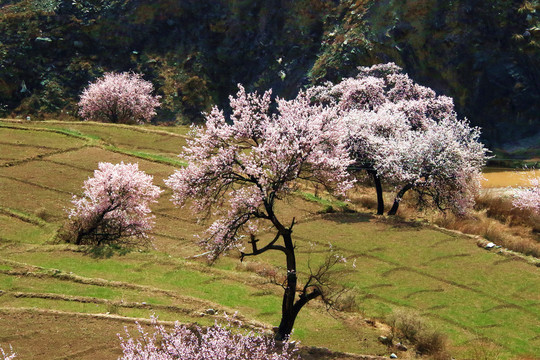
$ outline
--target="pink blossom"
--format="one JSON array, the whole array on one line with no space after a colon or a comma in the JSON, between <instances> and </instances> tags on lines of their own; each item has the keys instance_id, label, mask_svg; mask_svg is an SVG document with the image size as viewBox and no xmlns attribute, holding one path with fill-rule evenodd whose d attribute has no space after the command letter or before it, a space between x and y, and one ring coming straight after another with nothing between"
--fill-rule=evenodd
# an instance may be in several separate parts
<instances>
[{"instance_id":1,"label":"pink blossom","mask_svg":"<svg viewBox=\"0 0 540 360\"><path fill-rule=\"evenodd\" d=\"M289 360L294 358L299 359L294 348L287 341L278 347L272 338L256 334L251 331L242 333L231 331L231 325L223 326L216 323L214 326L204 329L198 326L187 326L176 322L174 328L168 331L153 318L154 334L148 334L138 323L139 338L132 338L126 329L126 339L120 337L123 355L120 360L171 360L175 359L190 360L243 360L247 359L254 360Z\"/></svg>"},{"instance_id":2,"label":"pink blossom","mask_svg":"<svg viewBox=\"0 0 540 360\"><path fill-rule=\"evenodd\" d=\"M277 99L277 114L270 114L270 90L261 95L255 93L247 94L241 85L236 97L231 97L232 123L227 122L223 112L216 108L206 115L206 128L193 128L194 139L189 141L182 155L189 163L188 167L175 171L165 183L173 189L173 201L182 207L189 199L194 210L202 215L213 209L220 216L208 229L201 243L216 256L241 244L241 232L249 227L251 233L255 228L254 223L258 219L270 220L266 208L273 205L275 200L283 198L297 189L297 180L301 179L318 182L341 194L353 185L346 168L351 162L343 138L343 131L338 120L338 110L334 107L312 104L309 95L301 92L293 101Z\"/></svg>"},{"instance_id":3,"label":"pink blossom","mask_svg":"<svg viewBox=\"0 0 540 360\"><path fill-rule=\"evenodd\" d=\"M518 208L531 210L534 213L540 215L540 177L530 177L529 179L530 187L521 187L514 190L514 195L513 205Z\"/></svg>"},{"instance_id":4,"label":"pink blossom","mask_svg":"<svg viewBox=\"0 0 540 360\"><path fill-rule=\"evenodd\" d=\"M156 115L155 108L160 106L159 101L160 96L152 96L154 89L152 83L144 80L140 74L130 73L105 73L103 77L92 83L85 89L81 95L79 103L79 113L83 119L106 122L130 124L148 122Z\"/></svg>"},{"instance_id":5,"label":"pink blossom","mask_svg":"<svg viewBox=\"0 0 540 360\"><path fill-rule=\"evenodd\" d=\"M347 143L357 169L366 169L374 178L374 182L382 182L392 186L396 193L395 206L391 212L395 211L404 193L411 189L416 192L421 204L431 204L442 209L448 208L457 213L463 213L472 207L474 195L478 190L481 170L485 163L487 150L479 141L479 129L470 127L468 122L457 119L452 99L444 96L437 96L433 90L415 83L393 63L360 68L358 77L344 79L338 85L328 84L309 90L315 102L333 104L339 109L347 136ZM378 193L379 213L382 213L382 194Z\"/></svg>"},{"instance_id":6,"label":"pink blossom","mask_svg":"<svg viewBox=\"0 0 540 360\"><path fill-rule=\"evenodd\" d=\"M226 121L223 111L215 108L206 116L206 128L193 128L193 140L189 141L182 155L189 163L187 167L176 171L166 180L166 184L173 189L173 201L183 207L188 201L201 219L212 213L216 218L201 238L200 245L209 250L210 258L215 259L226 251L236 248L241 251L241 258L259 255L267 251L281 251L286 257L287 273L282 310L282 319L276 335L277 339L286 339L290 334L299 311L308 301L323 295L321 276L311 276L302 289L298 289L294 243L291 236L295 220L290 225L282 223L281 212L276 209L276 203L290 196L298 187L299 181L323 184L331 192L343 194L352 187L353 181L348 174L348 167L352 162L345 141L346 130L340 120L340 110L333 104L316 104L312 103L313 91L302 92L293 100L276 99L276 113L270 113L270 92L247 94L240 85L237 95L230 98L232 113L230 121ZM257 238L260 227L270 226L276 236L264 245Z\"/></svg>"},{"instance_id":7,"label":"pink blossom","mask_svg":"<svg viewBox=\"0 0 540 360\"><path fill-rule=\"evenodd\" d=\"M4 350L1 346L0 348L0 352L1 360L11 360L16 358L16 353L12 351L14 350L12 348L10 345L10 351L8 352L4 351Z\"/></svg>"},{"instance_id":8,"label":"pink blossom","mask_svg":"<svg viewBox=\"0 0 540 360\"><path fill-rule=\"evenodd\" d=\"M148 233L153 227L154 223L148 203L156 202L162 190L152 184L152 176L148 175L142 171L138 170L138 164L126 164L122 163L114 165L110 163L103 162L98 164L98 170L94 170L94 176L85 181L83 198L74 196L72 202L74 206L69 212L70 225L76 236L75 243L79 244L86 243L99 244L103 242L116 242L123 238L124 242L130 239L141 241L148 240Z\"/></svg>"}]
</instances>

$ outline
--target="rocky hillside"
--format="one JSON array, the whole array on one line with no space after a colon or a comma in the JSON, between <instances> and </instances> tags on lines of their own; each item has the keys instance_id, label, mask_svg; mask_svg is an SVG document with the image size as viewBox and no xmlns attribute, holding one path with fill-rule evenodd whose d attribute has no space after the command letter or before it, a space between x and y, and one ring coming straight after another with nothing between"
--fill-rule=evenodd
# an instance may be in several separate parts
<instances>
[{"instance_id":1,"label":"rocky hillside","mask_svg":"<svg viewBox=\"0 0 540 360\"><path fill-rule=\"evenodd\" d=\"M95 0L13 0L2 2L0 9L0 116L10 115L52 117L70 117L76 114L77 97L87 83L106 71L139 71L154 83L164 102L157 121L202 121L200 113L216 103L222 105L240 81L251 90L273 88L276 95L291 97L301 86L353 75L357 66L392 61L402 66L415 80L454 98L460 114L483 128L484 140L490 145L514 151L524 148L539 153L540 75L540 1L508 0L462 0L452 1L430 0L343 0L339 1L317 0L239 0L187 1L161 0L147 2L140 0L99 1Z\"/></svg>"}]
</instances>

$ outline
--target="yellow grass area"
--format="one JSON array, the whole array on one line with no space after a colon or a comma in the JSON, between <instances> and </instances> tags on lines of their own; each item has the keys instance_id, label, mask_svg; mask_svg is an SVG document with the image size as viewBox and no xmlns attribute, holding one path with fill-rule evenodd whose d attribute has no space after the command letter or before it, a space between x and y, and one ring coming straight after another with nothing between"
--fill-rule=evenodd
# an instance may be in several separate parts
<instances>
[{"instance_id":1,"label":"yellow grass area","mask_svg":"<svg viewBox=\"0 0 540 360\"><path fill-rule=\"evenodd\" d=\"M485 188L516 187L517 186L530 186L529 179L532 177L540 177L540 170L519 170L499 168L486 168L484 171L485 180L482 181L482 187Z\"/></svg>"}]
</instances>

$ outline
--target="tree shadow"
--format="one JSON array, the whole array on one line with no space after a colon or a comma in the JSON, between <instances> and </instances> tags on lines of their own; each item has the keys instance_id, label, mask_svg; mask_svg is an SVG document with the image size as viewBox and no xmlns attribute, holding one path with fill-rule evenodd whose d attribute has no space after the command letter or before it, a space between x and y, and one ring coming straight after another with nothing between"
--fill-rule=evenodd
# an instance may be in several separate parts
<instances>
[{"instance_id":1,"label":"tree shadow","mask_svg":"<svg viewBox=\"0 0 540 360\"><path fill-rule=\"evenodd\" d=\"M322 215L322 219L333 221L339 223L361 223L368 222L375 217L371 214L367 213L351 212L335 212L331 213L327 213Z\"/></svg>"},{"instance_id":2,"label":"tree shadow","mask_svg":"<svg viewBox=\"0 0 540 360\"><path fill-rule=\"evenodd\" d=\"M133 248L122 247L117 245L102 245L98 246L88 246L83 252L93 258L98 259L106 259L110 258L115 255L123 256L133 251Z\"/></svg>"}]
</instances>

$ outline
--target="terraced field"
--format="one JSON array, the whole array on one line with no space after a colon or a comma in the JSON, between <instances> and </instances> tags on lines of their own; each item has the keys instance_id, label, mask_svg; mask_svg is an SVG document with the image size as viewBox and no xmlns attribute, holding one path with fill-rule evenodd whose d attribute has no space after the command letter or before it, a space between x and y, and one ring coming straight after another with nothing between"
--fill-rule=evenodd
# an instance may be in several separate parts
<instances>
[{"instance_id":1,"label":"terraced field","mask_svg":"<svg viewBox=\"0 0 540 360\"><path fill-rule=\"evenodd\" d=\"M267 331L280 320L280 288L270 283L265 269L279 269L283 259L271 254L242 263L233 255L210 267L198 255L201 251L194 244L193 235L204 229L187 210L174 208L163 180L183 163L175 157L185 143L187 128L134 127L86 123L0 121L0 345L11 344L21 359L115 359L120 353L117 336L125 324L132 329L134 319L147 320L153 312L165 321L195 322L205 325L224 320L224 313L235 313L251 328ZM526 262L478 248L474 239L420 225L378 217L364 212L321 214L322 204L299 197L281 205L280 212L300 220L295 229L300 264L315 264L325 256L329 243L349 260L336 277L356 299L360 309L354 312L328 312L320 302L311 302L300 314L293 337L306 345L327 347L335 351L388 356L391 351L376 340L387 329L376 321L401 308L416 311L451 338L451 352L457 358L473 358L471 354L482 345L502 360L540 354L540 284L538 268ZM85 179L92 174L99 161L120 162L138 162L140 169L154 176L155 183L166 191L153 209L156 217L154 249L142 251L98 253L55 242L55 235L65 218L72 194L78 194ZM411 358L413 354L401 353L400 358Z\"/></svg>"}]
</instances>

